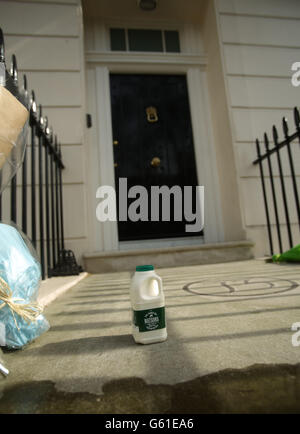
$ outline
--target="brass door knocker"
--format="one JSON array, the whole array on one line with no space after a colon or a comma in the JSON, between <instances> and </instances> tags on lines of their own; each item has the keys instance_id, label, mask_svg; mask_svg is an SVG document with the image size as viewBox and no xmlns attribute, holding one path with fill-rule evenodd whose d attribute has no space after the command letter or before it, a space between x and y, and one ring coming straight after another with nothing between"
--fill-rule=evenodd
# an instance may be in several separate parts
<instances>
[{"instance_id":1,"label":"brass door knocker","mask_svg":"<svg viewBox=\"0 0 300 434\"><path fill-rule=\"evenodd\" d=\"M155 107L151 106L146 108L147 120L147 121L151 123L156 122L158 121L158 117L157 110Z\"/></svg>"},{"instance_id":2,"label":"brass door knocker","mask_svg":"<svg viewBox=\"0 0 300 434\"><path fill-rule=\"evenodd\" d=\"M158 157L154 157L151 161L151 163L150 163L152 167L159 167L161 162L160 158Z\"/></svg>"}]
</instances>

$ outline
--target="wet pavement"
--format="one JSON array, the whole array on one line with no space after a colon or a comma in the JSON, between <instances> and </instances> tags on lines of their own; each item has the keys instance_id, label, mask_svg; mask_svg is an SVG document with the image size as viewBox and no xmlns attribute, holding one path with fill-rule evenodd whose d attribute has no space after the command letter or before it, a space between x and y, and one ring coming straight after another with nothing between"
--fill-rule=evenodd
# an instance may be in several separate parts
<instances>
[{"instance_id":1,"label":"wet pavement","mask_svg":"<svg viewBox=\"0 0 300 434\"><path fill-rule=\"evenodd\" d=\"M300 413L300 364L295 366L285 365L257 365L250 368L239 370L225 370L189 381L172 385L148 385L140 378L129 378L125 380L116 380L106 383L103 388L103 394L99 395L83 392L71 393L57 390L54 383L49 381L39 381L25 382L8 388L2 400L0 413L43 414L95 414L168 414L235 413Z\"/></svg>"},{"instance_id":2,"label":"wet pavement","mask_svg":"<svg viewBox=\"0 0 300 434\"><path fill-rule=\"evenodd\" d=\"M163 278L165 292L168 339L162 343L144 346L135 344L131 335L129 292L130 273L91 275L57 299L45 309L45 314L51 325L51 329L22 350L4 353L5 360L11 372L7 379L0 379L0 413L173 413L300 412L300 346L294 346L292 324L300 321L300 265L277 265L253 260L233 263L163 269L157 271Z\"/></svg>"}]
</instances>

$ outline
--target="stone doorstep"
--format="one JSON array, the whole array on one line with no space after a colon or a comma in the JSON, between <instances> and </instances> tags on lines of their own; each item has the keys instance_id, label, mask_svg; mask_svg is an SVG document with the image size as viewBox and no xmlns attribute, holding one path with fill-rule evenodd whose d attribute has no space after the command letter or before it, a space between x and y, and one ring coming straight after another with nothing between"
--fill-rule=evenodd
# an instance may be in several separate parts
<instances>
[{"instance_id":1,"label":"stone doorstep","mask_svg":"<svg viewBox=\"0 0 300 434\"><path fill-rule=\"evenodd\" d=\"M39 289L38 302L44 307L48 306L52 302L58 297L74 286L87 276L88 274L87 272L83 272L78 275L72 276L55 277L49 278L43 281L42 282Z\"/></svg>"},{"instance_id":2,"label":"stone doorstep","mask_svg":"<svg viewBox=\"0 0 300 434\"><path fill-rule=\"evenodd\" d=\"M83 255L84 267L87 272L92 273L98 273L120 271L130 271L134 270L136 265L151 263L157 268L218 263L252 259L254 257L252 250L254 243L248 240L242 241L227 242L214 244L204 244L197 246L179 246L162 248L142 249L136 250L87 253Z\"/></svg>"}]
</instances>

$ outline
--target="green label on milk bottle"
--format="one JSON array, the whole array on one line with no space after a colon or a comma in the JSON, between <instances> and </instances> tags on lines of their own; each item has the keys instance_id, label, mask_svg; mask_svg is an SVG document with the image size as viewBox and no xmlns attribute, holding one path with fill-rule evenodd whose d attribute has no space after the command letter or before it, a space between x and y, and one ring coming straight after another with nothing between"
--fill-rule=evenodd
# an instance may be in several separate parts
<instances>
[{"instance_id":1,"label":"green label on milk bottle","mask_svg":"<svg viewBox=\"0 0 300 434\"><path fill-rule=\"evenodd\" d=\"M156 308L152 309L137 311L133 311L133 322L135 326L139 328L139 332L144 332L162 329L166 327L165 322L165 307Z\"/></svg>"}]
</instances>

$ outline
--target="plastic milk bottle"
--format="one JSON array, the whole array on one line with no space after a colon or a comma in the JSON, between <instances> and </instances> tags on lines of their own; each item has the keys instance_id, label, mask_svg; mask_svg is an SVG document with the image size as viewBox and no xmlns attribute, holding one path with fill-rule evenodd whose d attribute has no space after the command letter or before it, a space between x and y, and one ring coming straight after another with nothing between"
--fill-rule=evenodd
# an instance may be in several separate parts
<instances>
[{"instance_id":1,"label":"plastic milk bottle","mask_svg":"<svg viewBox=\"0 0 300 434\"><path fill-rule=\"evenodd\" d=\"M133 336L136 343L147 344L161 342L167 339L167 334L165 316L165 300L162 285L162 279L156 274L152 265L142 265L136 267L136 271L131 282L130 295L133 314L132 326Z\"/></svg>"}]
</instances>

